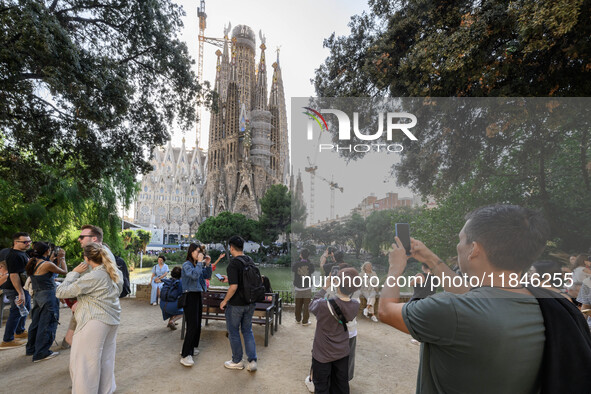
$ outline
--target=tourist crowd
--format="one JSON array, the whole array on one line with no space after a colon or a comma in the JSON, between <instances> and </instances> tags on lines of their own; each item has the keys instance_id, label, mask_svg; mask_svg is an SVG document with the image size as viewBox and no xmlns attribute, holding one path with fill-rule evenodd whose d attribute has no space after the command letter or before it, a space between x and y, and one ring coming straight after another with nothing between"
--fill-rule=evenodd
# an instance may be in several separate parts
<instances>
[{"instance_id":1,"label":"tourist crowd","mask_svg":"<svg viewBox=\"0 0 591 394\"><path fill-rule=\"evenodd\" d=\"M315 330L311 348L310 372L304 381L309 391L319 393L349 393L349 383L354 377L356 348L365 346L357 342L358 314L373 322L381 322L410 335L421 348L416 393L502 393L549 392L588 393L591 380L591 318L584 319L591 308L591 255L573 255L568 267L551 260L539 260L550 234L548 224L540 213L519 206L495 205L478 209L467 216L457 244L457 269L453 270L422 242L411 238L408 246L397 237L388 254L388 278L402 278L410 258L421 262L421 272L414 277L414 293L406 303L401 301L400 288L396 280L380 281L370 262L365 262L357 269L344 261L344 253L329 246L320 258L320 274L327 279L317 292L311 278L316 269L307 249L300 250L299 261L292 263L296 323L303 327L311 325L310 314L315 316ZM102 240L104 235L98 226L82 226L79 239L85 260L68 273L64 250L44 242L31 243L28 233L15 233L12 248L0 251L0 284L11 307L0 349L24 347L34 362L55 358L59 353L51 350L59 319L59 298L72 309L71 323L62 346L71 344L70 371L73 393L112 393L116 387L114 371L117 332L121 313L119 298L127 295L128 274ZM159 305L168 328L175 331L178 320L184 317L187 330L180 353L182 366L192 367L199 352L203 299L216 265L223 255L213 264L204 245L191 243L183 266L169 270L165 255L160 255L151 275L151 304ZM215 274L219 280L228 284L219 308L224 311L231 358L223 364L227 369L257 371L258 361L252 323L256 305L272 290L268 279L261 276L252 259L244 253L244 239L234 236L228 240L231 258L225 275ZM464 282L442 281L446 277L456 278L460 276L482 278L477 287ZM24 328L29 310L32 318L28 331ZM66 275L62 282L55 281L59 275ZM444 289L436 289L434 283L441 283Z\"/></svg>"}]
</instances>

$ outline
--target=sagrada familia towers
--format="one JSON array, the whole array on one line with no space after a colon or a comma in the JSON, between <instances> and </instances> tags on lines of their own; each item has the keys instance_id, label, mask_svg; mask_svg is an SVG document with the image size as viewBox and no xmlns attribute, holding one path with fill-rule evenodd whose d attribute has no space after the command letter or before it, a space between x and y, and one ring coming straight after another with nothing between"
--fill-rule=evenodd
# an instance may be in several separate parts
<instances>
[{"instance_id":1,"label":"sagrada familia towers","mask_svg":"<svg viewBox=\"0 0 591 394\"><path fill-rule=\"evenodd\" d=\"M246 25L239 25L233 28L230 40L230 27L225 29L223 51L218 50L215 87L218 97L218 110L211 113L209 133L209 147L207 152L197 148L187 150L184 139L180 149L170 145L155 150L152 161L154 171L144 176L135 209L136 224L151 228L163 228L165 233L177 235L172 239L194 232L204 219L224 211L240 213L256 220L261 213L260 199L271 185L281 183L290 186L289 146L285 98L279 58L272 64L272 80L269 93L267 82L267 70L265 38L259 31L260 45L260 60L256 66L256 39L254 31Z\"/></svg>"},{"instance_id":2,"label":"sagrada familia towers","mask_svg":"<svg viewBox=\"0 0 591 394\"><path fill-rule=\"evenodd\" d=\"M278 183L289 184L289 148L285 99L279 59L272 64L273 72L270 94L267 89L267 65L265 55L265 37L259 32L261 42L259 63L255 71L255 55L256 41L254 32L249 26L239 25L232 30L231 49L228 43L229 28L225 30L225 43L222 51L218 50L215 90L219 95L218 111L211 114L207 174L203 197L202 213L206 216L212 216L226 210L255 218L261 214L259 201L269 186Z\"/></svg>"}]
</instances>

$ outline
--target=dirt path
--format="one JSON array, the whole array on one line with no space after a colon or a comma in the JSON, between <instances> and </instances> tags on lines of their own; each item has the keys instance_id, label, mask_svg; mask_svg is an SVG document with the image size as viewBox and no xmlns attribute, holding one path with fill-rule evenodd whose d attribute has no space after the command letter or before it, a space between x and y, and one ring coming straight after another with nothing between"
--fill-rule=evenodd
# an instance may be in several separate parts
<instances>
[{"instance_id":1,"label":"dirt path","mask_svg":"<svg viewBox=\"0 0 591 394\"><path fill-rule=\"evenodd\" d=\"M254 330L260 369L254 373L224 369L223 364L231 355L224 322L212 322L202 330L200 353L195 359L195 366L191 368L183 367L179 362L182 343L179 330L172 332L165 327L159 308L133 299L123 299L122 303L123 313L117 339L116 378L119 393L193 393L197 392L220 393L308 393L303 382L309 371L315 322L306 328L295 324L293 312L286 310L283 315L283 323L276 334L270 338L268 347L264 348L264 327L254 325ZM418 363L419 347L409 343L410 337L380 323L374 323L361 316L358 329L355 376L350 385L352 393L414 393ZM30 357L25 356L25 348L0 351L0 381L5 382L18 382L18 393L68 393L71 388L69 372L69 350L64 350L55 359L33 364ZM58 342L63 338L70 318L70 311L62 308L57 335Z\"/></svg>"}]
</instances>

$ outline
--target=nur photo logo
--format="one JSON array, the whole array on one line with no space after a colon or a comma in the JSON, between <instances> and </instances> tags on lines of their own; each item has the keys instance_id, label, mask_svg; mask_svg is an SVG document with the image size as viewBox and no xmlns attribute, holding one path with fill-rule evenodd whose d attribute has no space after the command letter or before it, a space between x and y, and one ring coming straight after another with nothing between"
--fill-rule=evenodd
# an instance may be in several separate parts
<instances>
[{"instance_id":1,"label":"nur photo logo","mask_svg":"<svg viewBox=\"0 0 591 394\"><path fill-rule=\"evenodd\" d=\"M387 141L392 141L397 131L401 131L406 137L412 141L417 141L416 136L409 130L417 125L417 119L415 115L405 112L380 112L377 114L378 118L378 124L376 133L361 133L359 126L359 112L353 112L353 121L352 123L348 114L343 111L336 109L324 109L316 110L309 107L302 107L307 111L303 113L308 116L307 129L307 140L314 140L314 124L318 124L321 134L324 130L328 131L328 123L322 114L330 114L336 116L338 128L337 133L339 141L346 141L350 142L352 138L362 141L377 141L383 136L385 131ZM337 151L345 150L359 152L368 152L373 149L379 152L383 149L390 152L402 152L403 146L398 143L387 144L381 143L362 143L360 144L337 145L333 144L318 144L319 152L326 151Z\"/></svg>"}]
</instances>

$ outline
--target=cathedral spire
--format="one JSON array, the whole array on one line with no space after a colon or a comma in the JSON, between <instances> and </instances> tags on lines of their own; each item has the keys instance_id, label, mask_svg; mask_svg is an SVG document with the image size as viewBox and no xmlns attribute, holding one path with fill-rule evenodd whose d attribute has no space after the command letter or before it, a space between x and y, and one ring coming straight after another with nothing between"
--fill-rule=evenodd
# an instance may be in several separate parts
<instances>
[{"instance_id":1,"label":"cathedral spire","mask_svg":"<svg viewBox=\"0 0 591 394\"><path fill-rule=\"evenodd\" d=\"M275 61L272 66L274 70L272 78L271 90L269 100L269 107L275 106L276 107L278 106L279 98L279 82L281 78L279 63Z\"/></svg>"},{"instance_id":2,"label":"cathedral spire","mask_svg":"<svg viewBox=\"0 0 591 394\"><path fill-rule=\"evenodd\" d=\"M227 28L225 26L224 31L224 38L223 55L223 59L222 59L224 63L229 63L229 53L228 44L230 40L229 39L229 33L231 28L231 24L230 22Z\"/></svg>"},{"instance_id":3,"label":"cathedral spire","mask_svg":"<svg viewBox=\"0 0 591 394\"><path fill-rule=\"evenodd\" d=\"M222 75L221 76L222 65L221 60L222 52L218 49L216 52L217 58L216 69L216 73L214 90L219 94L221 94L221 88L220 84Z\"/></svg>"},{"instance_id":4,"label":"cathedral spire","mask_svg":"<svg viewBox=\"0 0 591 394\"><path fill-rule=\"evenodd\" d=\"M269 101L269 110L273 115L271 135L272 148L271 149L271 168L275 173L277 177L285 177L290 168L286 168L288 161L284 160L289 157L289 144L287 128L287 119L284 90L279 61L279 47L277 50L277 61L273 63L273 74L271 90Z\"/></svg>"},{"instance_id":5,"label":"cathedral spire","mask_svg":"<svg viewBox=\"0 0 591 394\"><path fill-rule=\"evenodd\" d=\"M220 122L222 106L225 91L224 82L223 63L221 59L222 52L218 49L216 52L217 57L216 72L214 90L218 95L217 101L218 107L218 111L212 111L210 116L209 135L209 146L211 151L215 150L214 143L219 137L222 122Z\"/></svg>"},{"instance_id":6,"label":"cathedral spire","mask_svg":"<svg viewBox=\"0 0 591 394\"><path fill-rule=\"evenodd\" d=\"M266 47L265 42L266 40L261 31L259 31L259 36L262 42L260 46L261 52L260 62L258 68L258 72L256 78L256 84L253 107L256 110L267 110L267 76L266 72L265 51Z\"/></svg>"},{"instance_id":7,"label":"cathedral spire","mask_svg":"<svg viewBox=\"0 0 591 394\"><path fill-rule=\"evenodd\" d=\"M237 41L236 37L233 37L232 40L231 58L230 71L230 78L229 82L233 82L236 83L238 78L237 73Z\"/></svg>"},{"instance_id":8,"label":"cathedral spire","mask_svg":"<svg viewBox=\"0 0 591 394\"><path fill-rule=\"evenodd\" d=\"M231 24L229 23L227 27L224 28L224 41L222 57L221 61L220 74L220 89L218 92L222 101L225 101L226 97L227 88L229 80L230 67L229 42L230 44L229 33L231 30Z\"/></svg>"}]
</instances>

